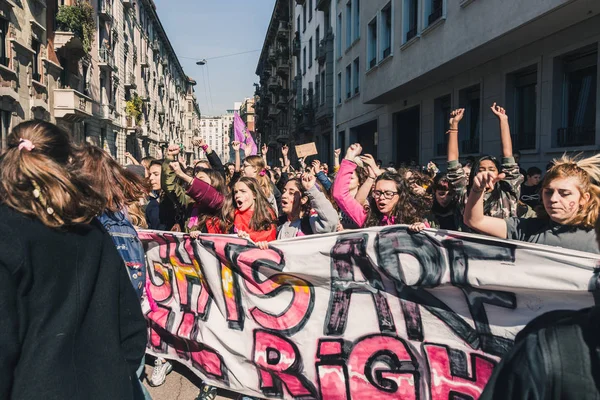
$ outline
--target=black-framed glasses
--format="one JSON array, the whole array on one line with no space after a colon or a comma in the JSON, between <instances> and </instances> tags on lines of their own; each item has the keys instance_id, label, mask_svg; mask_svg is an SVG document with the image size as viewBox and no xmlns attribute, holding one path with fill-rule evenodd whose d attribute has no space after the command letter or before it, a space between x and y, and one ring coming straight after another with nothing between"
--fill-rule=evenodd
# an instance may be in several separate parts
<instances>
[{"instance_id":1,"label":"black-framed glasses","mask_svg":"<svg viewBox=\"0 0 600 400\"><path fill-rule=\"evenodd\" d=\"M390 200L394 198L394 196L398 195L398 192L392 191L386 191L374 190L372 193L372 197L375 199L377 199L381 197L382 196L386 199Z\"/></svg>"}]
</instances>

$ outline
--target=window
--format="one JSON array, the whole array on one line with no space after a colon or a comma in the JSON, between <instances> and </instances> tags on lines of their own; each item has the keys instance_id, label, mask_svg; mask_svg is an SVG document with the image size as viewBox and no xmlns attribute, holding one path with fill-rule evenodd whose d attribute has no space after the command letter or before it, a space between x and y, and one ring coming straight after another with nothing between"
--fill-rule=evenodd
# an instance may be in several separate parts
<instances>
[{"instance_id":1,"label":"window","mask_svg":"<svg viewBox=\"0 0 600 400\"><path fill-rule=\"evenodd\" d=\"M443 17L443 6L444 0L427 0L425 3L425 9L426 25L428 26L432 24L438 20Z\"/></svg>"},{"instance_id":2,"label":"window","mask_svg":"<svg viewBox=\"0 0 600 400\"><path fill-rule=\"evenodd\" d=\"M351 82L352 74L351 65L348 65L346 68L346 99L349 99L352 95L352 86L351 88L352 80Z\"/></svg>"},{"instance_id":3,"label":"window","mask_svg":"<svg viewBox=\"0 0 600 400\"><path fill-rule=\"evenodd\" d=\"M313 63L313 39L312 36L309 40L309 46L308 44L309 50L308 67L311 68Z\"/></svg>"},{"instance_id":4,"label":"window","mask_svg":"<svg viewBox=\"0 0 600 400\"><path fill-rule=\"evenodd\" d=\"M337 56L340 57L342 56L342 15L341 12L338 16L337 20L336 29L336 38Z\"/></svg>"},{"instance_id":5,"label":"window","mask_svg":"<svg viewBox=\"0 0 600 400\"><path fill-rule=\"evenodd\" d=\"M298 31L300 31L301 25L301 19L300 14L297 18L297 25L296 27Z\"/></svg>"},{"instance_id":6,"label":"window","mask_svg":"<svg viewBox=\"0 0 600 400\"><path fill-rule=\"evenodd\" d=\"M303 50L303 74L306 74L307 66L307 56L306 47L304 47Z\"/></svg>"},{"instance_id":7,"label":"window","mask_svg":"<svg viewBox=\"0 0 600 400\"><path fill-rule=\"evenodd\" d=\"M595 144L597 84L597 61L598 55L597 48L595 45L569 55L562 57L562 95L560 107L561 122L557 134L556 143L558 147L590 145Z\"/></svg>"},{"instance_id":8,"label":"window","mask_svg":"<svg viewBox=\"0 0 600 400\"><path fill-rule=\"evenodd\" d=\"M404 31L405 43L417 36L418 24L418 0L404 0Z\"/></svg>"},{"instance_id":9,"label":"window","mask_svg":"<svg viewBox=\"0 0 600 400\"><path fill-rule=\"evenodd\" d=\"M368 69L374 68L377 63L377 22L376 18L369 23L368 28L368 47L367 51L368 59Z\"/></svg>"},{"instance_id":10,"label":"window","mask_svg":"<svg viewBox=\"0 0 600 400\"><path fill-rule=\"evenodd\" d=\"M350 47L352 43L352 4L351 0L347 2L346 7L346 48Z\"/></svg>"},{"instance_id":11,"label":"window","mask_svg":"<svg viewBox=\"0 0 600 400\"><path fill-rule=\"evenodd\" d=\"M191 130L192 128L192 119L188 119L188 130Z\"/></svg>"},{"instance_id":12,"label":"window","mask_svg":"<svg viewBox=\"0 0 600 400\"><path fill-rule=\"evenodd\" d=\"M435 152L436 156L442 156L447 154L447 149L448 135L446 135L451 111L451 98L450 94L445 96L441 97L434 100L434 118Z\"/></svg>"},{"instance_id":13,"label":"window","mask_svg":"<svg viewBox=\"0 0 600 400\"><path fill-rule=\"evenodd\" d=\"M354 37L353 35L354 40L358 40L360 37L360 0L354 0L354 16L353 29Z\"/></svg>"},{"instance_id":14,"label":"window","mask_svg":"<svg viewBox=\"0 0 600 400\"><path fill-rule=\"evenodd\" d=\"M307 8L305 3L302 7L303 7L303 32L305 32L307 27Z\"/></svg>"},{"instance_id":15,"label":"window","mask_svg":"<svg viewBox=\"0 0 600 400\"><path fill-rule=\"evenodd\" d=\"M38 82L41 82L41 78L39 66L39 62L40 44L37 40L32 40L32 42L31 46L33 51L34 51L32 61L32 79Z\"/></svg>"},{"instance_id":16,"label":"window","mask_svg":"<svg viewBox=\"0 0 600 400\"><path fill-rule=\"evenodd\" d=\"M326 99L325 92L326 88L325 81L326 78L325 71L323 71L322 70L321 75L320 86L321 84L320 93L320 104L323 105L325 104L325 97Z\"/></svg>"},{"instance_id":17,"label":"window","mask_svg":"<svg viewBox=\"0 0 600 400\"><path fill-rule=\"evenodd\" d=\"M507 83L510 91L507 97L507 102L506 106L509 107L511 118L508 120L512 123L511 130L514 150L522 150L535 149L536 143L537 113L537 67L535 65L511 74L507 78Z\"/></svg>"},{"instance_id":18,"label":"window","mask_svg":"<svg viewBox=\"0 0 600 400\"><path fill-rule=\"evenodd\" d=\"M319 54L318 50L320 43L320 28L318 25L316 29L315 40L315 59L318 58L318 54Z\"/></svg>"},{"instance_id":19,"label":"window","mask_svg":"<svg viewBox=\"0 0 600 400\"><path fill-rule=\"evenodd\" d=\"M193 104L190 100L190 102L188 102L188 112L193 112Z\"/></svg>"},{"instance_id":20,"label":"window","mask_svg":"<svg viewBox=\"0 0 600 400\"><path fill-rule=\"evenodd\" d=\"M9 67L9 60L7 56L6 48L6 44L8 24L7 20L0 18L0 64Z\"/></svg>"},{"instance_id":21,"label":"window","mask_svg":"<svg viewBox=\"0 0 600 400\"><path fill-rule=\"evenodd\" d=\"M10 111L0 110L1 124L0 122L1 135L0 150L6 149L7 143L7 137L10 132L11 118L12 113Z\"/></svg>"},{"instance_id":22,"label":"window","mask_svg":"<svg viewBox=\"0 0 600 400\"><path fill-rule=\"evenodd\" d=\"M309 0L308 13L309 11L309 21L311 21L313 16L313 0Z\"/></svg>"},{"instance_id":23,"label":"window","mask_svg":"<svg viewBox=\"0 0 600 400\"><path fill-rule=\"evenodd\" d=\"M464 114L462 125L465 129L461 129L461 138L465 138L460 143L459 148L461 153L479 153L480 123L480 112L481 108L480 89L480 85L475 85L464 89L459 92L459 102L460 108L465 108L465 116ZM462 130L464 130L464 134L463 136Z\"/></svg>"},{"instance_id":24,"label":"window","mask_svg":"<svg viewBox=\"0 0 600 400\"><path fill-rule=\"evenodd\" d=\"M391 3L388 3L384 8L381 13L381 25L382 23L381 42L382 42L380 47L382 52L381 59L385 59L391 54L392 38L392 16Z\"/></svg>"},{"instance_id":25,"label":"window","mask_svg":"<svg viewBox=\"0 0 600 400\"><path fill-rule=\"evenodd\" d=\"M341 73L338 73L337 78L337 104L341 104L342 100L342 78Z\"/></svg>"},{"instance_id":26,"label":"window","mask_svg":"<svg viewBox=\"0 0 600 400\"><path fill-rule=\"evenodd\" d=\"M354 93L355 95L359 93L360 89L360 85L359 66L359 58L357 57L353 62L353 81Z\"/></svg>"}]
</instances>

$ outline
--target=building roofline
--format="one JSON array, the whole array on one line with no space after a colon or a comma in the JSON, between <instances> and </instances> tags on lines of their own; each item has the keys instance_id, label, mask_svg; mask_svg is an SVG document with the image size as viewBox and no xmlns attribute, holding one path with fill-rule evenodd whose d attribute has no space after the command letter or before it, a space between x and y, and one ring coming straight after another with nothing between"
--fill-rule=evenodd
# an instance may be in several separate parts
<instances>
[{"instance_id":1,"label":"building roofline","mask_svg":"<svg viewBox=\"0 0 600 400\"><path fill-rule=\"evenodd\" d=\"M265 38L257 66L255 74L259 76L262 74L263 66L266 58L268 54L268 45L270 45L270 40L267 39L275 33L273 31L277 29L278 25L274 22L278 21L277 16L277 12L280 7L283 7L284 2L289 0L276 0L274 5L273 10L268 28L266 32Z\"/></svg>"}]
</instances>

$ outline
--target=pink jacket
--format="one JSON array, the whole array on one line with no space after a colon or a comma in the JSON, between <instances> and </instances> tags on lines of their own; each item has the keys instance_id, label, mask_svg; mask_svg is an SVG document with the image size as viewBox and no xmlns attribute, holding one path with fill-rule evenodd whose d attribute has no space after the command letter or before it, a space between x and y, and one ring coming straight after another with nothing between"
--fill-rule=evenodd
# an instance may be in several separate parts
<instances>
[{"instance_id":1,"label":"pink jacket","mask_svg":"<svg viewBox=\"0 0 600 400\"><path fill-rule=\"evenodd\" d=\"M224 200L224 196L212 186L201 180L194 178L192 182L185 193L195 201L188 224L188 228L191 228L196 225L200 213L207 211L212 212L222 207Z\"/></svg>"},{"instance_id":2,"label":"pink jacket","mask_svg":"<svg viewBox=\"0 0 600 400\"><path fill-rule=\"evenodd\" d=\"M350 194L349 187L352 176L357 167L357 164L345 159L342 161L333 186L333 197L340 209L354 221L359 227L363 227L367 218L367 213L363 206Z\"/></svg>"}]
</instances>

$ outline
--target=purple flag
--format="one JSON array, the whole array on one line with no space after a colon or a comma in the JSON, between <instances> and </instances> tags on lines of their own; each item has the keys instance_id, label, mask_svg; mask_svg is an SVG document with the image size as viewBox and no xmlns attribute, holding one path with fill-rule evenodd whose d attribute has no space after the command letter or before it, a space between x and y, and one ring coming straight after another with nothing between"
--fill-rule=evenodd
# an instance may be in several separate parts
<instances>
[{"instance_id":1,"label":"purple flag","mask_svg":"<svg viewBox=\"0 0 600 400\"><path fill-rule=\"evenodd\" d=\"M252 150L249 154L245 154L245 156L253 155L257 155L257 146L251 134L247 129L246 125L237 112L234 112L234 139L239 142L243 144L252 144Z\"/></svg>"}]
</instances>

